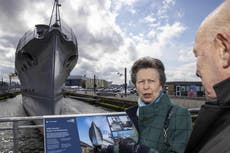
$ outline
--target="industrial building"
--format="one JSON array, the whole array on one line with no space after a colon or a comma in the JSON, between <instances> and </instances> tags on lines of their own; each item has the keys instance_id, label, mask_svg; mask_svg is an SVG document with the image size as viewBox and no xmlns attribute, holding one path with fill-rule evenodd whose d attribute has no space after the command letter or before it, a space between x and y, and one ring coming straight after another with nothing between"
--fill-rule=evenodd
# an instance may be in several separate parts
<instances>
[{"instance_id":1,"label":"industrial building","mask_svg":"<svg viewBox=\"0 0 230 153\"><path fill-rule=\"evenodd\" d=\"M201 82L197 81L174 81L170 82L166 82L166 83L164 88L168 95L178 96L195 97L204 97L205 94L204 89ZM65 84L67 86L76 86L87 89L93 89L95 85L96 88L102 88L113 87L116 85L111 85L111 82L109 82L105 80L100 79L96 79L88 78L84 76L74 75L76 76L69 76L66 81Z\"/></svg>"},{"instance_id":2,"label":"industrial building","mask_svg":"<svg viewBox=\"0 0 230 153\"><path fill-rule=\"evenodd\" d=\"M109 82L105 80L99 79L94 79L96 80L89 78L88 78L84 76L74 75L75 76L70 76L66 79L65 84L65 86L76 86L88 89L90 89L94 88L95 84L97 88L104 88L108 87Z\"/></svg>"},{"instance_id":3,"label":"industrial building","mask_svg":"<svg viewBox=\"0 0 230 153\"><path fill-rule=\"evenodd\" d=\"M180 96L195 97L203 97L205 95L204 88L205 87L203 87L201 82L191 81L176 81L172 82L166 82L165 87L165 91L170 95Z\"/></svg>"},{"instance_id":4,"label":"industrial building","mask_svg":"<svg viewBox=\"0 0 230 153\"><path fill-rule=\"evenodd\" d=\"M76 86L85 88L85 83L88 78L87 78L84 76L76 75L72 75L74 76L70 76L66 79L65 84L65 86Z\"/></svg>"}]
</instances>

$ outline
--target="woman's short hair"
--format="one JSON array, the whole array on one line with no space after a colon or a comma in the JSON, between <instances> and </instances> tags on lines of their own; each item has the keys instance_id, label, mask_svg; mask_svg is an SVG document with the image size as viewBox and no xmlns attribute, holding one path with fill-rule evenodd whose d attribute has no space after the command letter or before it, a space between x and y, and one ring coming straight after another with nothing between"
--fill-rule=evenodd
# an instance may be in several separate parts
<instances>
[{"instance_id":1,"label":"woman's short hair","mask_svg":"<svg viewBox=\"0 0 230 153\"><path fill-rule=\"evenodd\" d=\"M135 62L134 63L131 69L131 80L134 85L136 85L136 76L137 72L141 69L153 68L156 69L159 75L160 83L162 86L163 88L166 81L165 70L163 63L158 59L154 58L147 56L149 57L143 57L139 59Z\"/></svg>"}]
</instances>

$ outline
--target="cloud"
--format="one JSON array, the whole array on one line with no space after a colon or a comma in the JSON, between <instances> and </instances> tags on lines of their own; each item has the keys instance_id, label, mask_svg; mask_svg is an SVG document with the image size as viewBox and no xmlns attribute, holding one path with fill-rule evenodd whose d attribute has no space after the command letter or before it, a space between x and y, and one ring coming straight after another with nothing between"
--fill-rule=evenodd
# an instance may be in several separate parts
<instances>
[{"instance_id":1,"label":"cloud","mask_svg":"<svg viewBox=\"0 0 230 153\"><path fill-rule=\"evenodd\" d=\"M25 1L22 0L20 3L15 3L15 1L13 0L6 1L2 0L1 2L0 9L0 15L1 23L5 23L0 25L0 30L1 36L6 35L11 33L16 34L13 32L18 32L21 27L23 27L23 26L19 24L16 27L15 22L19 22L23 21L21 20L19 12L21 12L23 9L23 4L25 4Z\"/></svg>"},{"instance_id":2,"label":"cloud","mask_svg":"<svg viewBox=\"0 0 230 153\"><path fill-rule=\"evenodd\" d=\"M173 7L175 4L176 0L163 0L162 3L161 7L158 9L157 15L159 19L168 19L169 17L168 13L167 13L171 7Z\"/></svg>"},{"instance_id":3,"label":"cloud","mask_svg":"<svg viewBox=\"0 0 230 153\"><path fill-rule=\"evenodd\" d=\"M158 37L158 40L160 44L165 44L165 42L168 42L172 40L170 39L177 37L181 34L186 30L186 27L184 26L179 22L174 22L176 23L171 24L173 25L167 24L159 28L160 32L161 31Z\"/></svg>"},{"instance_id":4,"label":"cloud","mask_svg":"<svg viewBox=\"0 0 230 153\"><path fill-rule=\"evenodd\" d=\"M193 47L189 47L191 46L188 47L181 50L179 50L179 55L178 60L182 62L191 62L195 61L196 58L195 57L193 51Z\"/></svg>"},{"instance_id":5,"label":"cloud","mask_svg":"<svg viewBox=\"0 0 230 153\"><path fill-rule=\"evenodd\" d=\"M168 81L200 81L200 80L196 75L196 71L195 66L196 68L196 63L194 62L192 63L185 64L183 65L179 65L176 69L172 70L166 70L167 80Z\"/></svg>"},{"instance_id":6,"label":"cloud","mask_svg":"<svg viewBox=\"0 0 230 153\"><path fill-rule=\"evenodd\" d=\"M130 69L134 61L143 56L150 56L162 59L167 58L167 61L177 61L188 64L195 61L193 58L189 58L192 53L187 51L191 48L180 47L178 40L187 29L186 25L179 20L175 20L169 21L170 14L174 7L176 2L175 0L151 1L146 2L138 0L99 0L93 1L71 0L60 0L61 6L60 10L61 14L62 24L71 27L76 35L78 41L79 55L79 59L77 64L71 74L74 75L86 75L91 78L96 75L100 78L119 83L123 83L125 78L117 76L116 72L123 73L126 67L128 71L128 79ZM53 1L35 0L21 0L20 3L16 3L15 0L0 0L0 17L1 21L0 30L0 73L6 76L10 71L14 71L14 54L18 41L27 30L33 28L35 24L44 23L48 24L53 5ZM180 79L183 75L177 67L170 67L169 76L175 79ZM185 72L191 69L182 67ZM177 11L178 16L183 16ZM175 68L178 74L174 74Z\"/></svg>"},{"instance_id":7,"label":"cloud","mask_svg":"<svg viewBox=\"0 0 230 153\"><path fill-rule=\"evenodd\" d=\"M130 8L127 10L132 13L130 14L135 14L136 12L134 8L133 10L133 5L139 0L112 0L111 9L112 13L116 16L118 15L120 10L125 7L126 7Z\"/></svg>"},{"instance_id":8,"label":"cloud","mask_svg":"<svg viewBox=\"0 0 230 153\"><path fill-rule=\"evenodd\" d=\"M36 14L40 14L40 12L45 10L38 10L37 11L36 6L38 6L40 2L38 1L34 1L32 0L28 2L27 0L21 0L20 2L16 2L13 0L6 0L8 1L1 0L0 3L0 21L1 19L0 29L0 73L2 77L7 78L8 74L14 72L14 64L15 54L16 48L18 41L23 34L29 29L28 22L34 19L32 13ZM25 16L25 15L27 11L28 16ZM43 3L44 5L44 0Z\"/></svg>"},{"instance_id":9,"label":"cloud","mask_svg":"<svg viewBox=\"0 0 230 153\"><path fill-rule=\"evenodd\" d=\"M75 33L78 39L79 47L79 58L85 58L95 61L96 59L100 61L100 57L104 54L109 54L117 52L122 44L124 40L121 35L121 29L116 25L114 16L109 11L110 5L101 2L97 4L97 1L92 2L86 1L78 1L78 10L73 11L69 11L65 14L66 18L74 14L75 20L67 20L70 26L74 28Z\"/></svg>"},{"instance_id":10,"label":"cloud","mask_svg":"<svg viewBox=\"0 0 230 153\"><path fill-rule=\"evenodd\" d=\"M106 54L112 54L118 52L124 41L120 33L120 29L116 25L114 16L108 11L111 6L107 1L96 1L92 2L86 1L72 1L68 3L64 0L61 9L63 8L63 12L61 11L61 15L64 14L62 19L66 20L69 25L73 28L78 40L79 48L79 59L78 63L85 60L86 61L79 65L84 66L80 69L87 69L87 71L94 71L94 66L99 67L100 63L100 58ZM1 21L8 24L1 24L0 32L2 39L0 43L1 46L4 46L4 43L10 46L11 51L12 53L12 47L16 47L17 43L19 39L22 35L28 29L36 24L45 22L43 19L49 18L51 12L52 4L50 3L46 4L44 1L36 2L32 0L30 1L23 1L17 5L11 0L6 2L4 1L1 2ZM7 49L9 53L9 49L5 47L1 47L3 57L10 54L5 54ZM4 58L1 63L10 66L9 62L12 62L12 66L14 65L12 60L8 62L4 62ZM76 2L78 7L76 8L72 7ZM6 20L10 18L10 22ZM43 11L45 10L51 10L49 11ZM46 21L48 24L49 20ZM10 9L6 9L10 7Z\"/></svg>"},{"instance_id":11,"label":"cloud","mask_svg":"<svg viewBox=\"0 0 230 153\"><path fill-rule=\"evenodd\" d=\"M100 30L96 29L94 32L90 32L85 26L83 31L81 28L79 38L82 39L79 44L80 48L79 54L83 56L79 58L86 58L89 60L83 64L78 63L85 66L84 70L89 76L95 74L104 79L109 80L113 78L112 82L123 82L123 78L115 76L113 71L118 72L123 70L126 66L129 70L133 62L139 58L145 56L150 56L160 58L163 56L163 52L167 45L173 44L175 38L179 37L187 28L180 22L168 23L165 24L149 15L145 17L145 22L151 27L155 26L155 29L150 30L147 35L148 37L143 33L138 33L138 35L130 34L132 35L127 35L126 31L122 31L122 29L116 23L116 15L112 15L111 13L107 13L107 18L105 17L106 13L103 14L105 19L103 22L104 25L99 24ZM166 1L164 5L168 5L165 9L169 9L169 4L174 6L173 1ZM87 21L92 19L93 22L93 15L91 18L89 11L87 13L88 17ZM118 2L114 7L119 4L122 5L120 8L125 6L125 3ZM100 21L100 10L96 19L96 20ZM99 31L108 31L105 34ZM79 72L83 71L80 65ZM94 64L89 63L94 61ZM135 0L134 2L129 4L134 4ZM163 12L167 14L167 11Z\"/></svg>"}]
</instances>

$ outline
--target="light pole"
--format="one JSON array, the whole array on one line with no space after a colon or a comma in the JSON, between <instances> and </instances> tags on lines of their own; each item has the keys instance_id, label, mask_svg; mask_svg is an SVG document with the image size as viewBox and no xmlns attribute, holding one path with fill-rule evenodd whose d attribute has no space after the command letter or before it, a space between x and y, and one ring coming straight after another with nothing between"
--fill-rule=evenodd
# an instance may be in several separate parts
<instances>
[{"instance_id":1,"label":"light pole","mask_svg":"<svg viewBox=\"0 0 230 153\"><path fill-rule=\"evenodd\" d=\"M127 68L124 68L124 88L124 92L125 90L124 96L127 96ZM117 72L118 75L121 76L123 75L122 73Z\"/></svg>"},{"instance_id":2,"label":"light pole","mask_svg":"<svg viewBox=\"0 0 230 153\"><path fill-rule=\"evenodd\" d=\"M94 91L94 95L96 92L96 85L97 87L96 82L96 76L94 75L93 85Z\"/></svg>"},{"instance_id":3,"label":"light pole","mask_svg":"<svg viewBox=\"0 0 230 153\"><path fill-rule=\"evenodd\" d=\"M125 90L125 98L127 95L127 68L124 69L124 75L125 73L124 77L126 78L124 78L125 82L124 86Z\"/></svg>"}]
</instances>

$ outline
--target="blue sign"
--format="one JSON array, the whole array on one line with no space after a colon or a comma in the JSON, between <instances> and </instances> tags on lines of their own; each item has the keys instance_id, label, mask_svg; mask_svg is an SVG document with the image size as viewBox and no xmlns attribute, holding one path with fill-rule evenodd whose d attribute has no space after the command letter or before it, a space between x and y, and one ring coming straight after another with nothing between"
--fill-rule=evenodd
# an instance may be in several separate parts
<instances>
[{"instance_id":1,"label":"blue sign","mask_svg":"<svg viewBox=\"0 0 230 153\"><path fill-rule=\"evenodd\" d=\"M44 123L45 127L44 129L45 137L45 149L46 153L79 153L83 152L81 150L80 141L77 128L76 117L67 117L63 118L59 117L61 118L48 118L44 119Z\"/></svg>"},{"instance_id":2,"label":"blue sign","mask_svg":"<svg viewBox=\"0 0 230 153\"><path fill-rule=\"evenodd\" d=\"M133 126L131 121L127 115L128 114L122 113L113 113L84 115L66 116L58 116L48 117L44 119L44 131L45 153L83 153L96 152L102 148L115 143L114 139L115 140L119 140L123 138L128 137L132 134L132 130Z\"/></svg>"}]
</instances>

